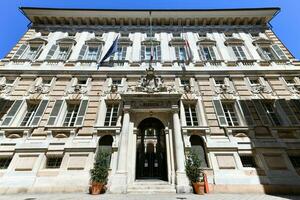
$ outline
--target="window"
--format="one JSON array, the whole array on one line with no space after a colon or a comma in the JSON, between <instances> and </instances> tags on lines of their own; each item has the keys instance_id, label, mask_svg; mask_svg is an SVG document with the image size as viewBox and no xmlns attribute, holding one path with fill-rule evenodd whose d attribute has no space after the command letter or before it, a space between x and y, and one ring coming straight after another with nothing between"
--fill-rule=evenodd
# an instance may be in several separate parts
<instances>
[{"instance_id":1,"label":"window","mask_svg":"<svg viewBox=\"0 0 300 200\"><path fill-rule=\"evenodd\" d=\"M286 60L288 59L285 54L282 50L277 44L271 45L263 45L259 46L259 43L257 43L258 45L257 51L264 61L265 60Z\"/></svg>"},{"instance_id":2,"label":"window","mask_svg":"<svg viewBox=\"0 0 300 200\"><path fill-rule=\"evenodd\" d=\"M24 44L20 46L20 47L17 51L13 57L13 59L18 59L33 60L37 58L41 49L43 45L36 45Z\"/></svg>"},{"instance_id":3,"label":"window","mask_svg":"<svg viewBox=\"0 0 300 200\"><path fill-rule=\"evenodd\" d=\"M111 57L112 60L116 61L125 60L126 56L127 48L127 46L124 46L118 45L117 50Z\"/></svg>"},{"instance_id":4,"label":"window","mask_svg":"<svg viewBox=\"0 0 300 200\"><path fill-rule=\"evenodd\" d=\"M79 108L79 104L75 104L67 103L67 111L63 124L63 126L74 126L78 113Z\"/></svg>"},{"instance_id":5,"label":"window","mask_svg":"<svg viewBox=\"0 0 300 200\"><path fill-rule=\"evenodd\" d=\"M273 102L264 102L263 105L266 112L269 118L272 122L273 124L278 126L282 124L281 123L280 119L279 119L277 114L275 110Z\"/></svg>"},{"instance_id":6,"label":"window","mask_svg":"<svg viewBox=\"0 0 300 200\"><path fill-rule=\"evenodd\" d=\"M235 112L234 103L222 103L223 108L225 115L227 123L230 126L239 126L239 123Z\"/></svg>"},{"instance_id":7,"label":"window","mask_svg":"<svg viewBox=\"0 0 300 200\"><path fill-rule=\"evenodd\" d=\"M23 119L21 123L21 126L30 126L31 122L32 122L34 117L36 113L38 108L38 104L27 104L27 111L24 118Z\"/></svg>"},{"instance_id":8,"label":"window","mask_svg":"<svg viewBox=\"0 0 300 200\"><path fill-rule=\"evenodd\" d=\"M190 83L189 79L180 79L180 82L182 86L190 85Z\"/></svg>"},{"instance_id":9,"label":"window","mask_svg":"<svg viewBox=\"0 0 300 200\"><path fill-rule=\"evenodd\" d=\"M78 79L77 83L80 85L86 85L87 83L87 79Z\"/></svg>"},{"instance_id":10,"label":"window","mask_svg":"<svg viewBox=\"0 0 300 200\"><path fill-rule=\"evenodd\" d=\"M60 60L66 60L68 56L70 48L71 47L60 47L58 52L57 59Z\"/></svg>"},{"instance_id":11,"label":"window","mask_svg":"<svg viewBox=\"0 0 300 200\"><path fill-rule=\"evenodd\" d=\"M225 83L224 80L225 79L213 79L215 80L215 84L218 85L223 85Z\"/></svg>"},{"instance_id":12,"label":"window","mask_svg":"<svg viewBox=\"0 0 300 200\"><path fill-rule=\"evenodd\" d=\"M185 114L186 120L186 125L189 126L198 126L198 122L195 106L194 104L185 104L184 107Z\"/></svg>"},{"instance_id":13,"label":"window","mask_svg":"<svg viewBox=\"0 0 300 200\"><path fill-rule=\"evenodd\" d=\"M60 156L50 156L52 157L47 157L46 164L46 168L54 169L55 168L60 168L62 161L62 157Z\"/></svg>"},{"instance_id":14,"label":"window","mask_svg":"<svg viewBox=\"0 0 300 200\"><path fill-rule=\"evenodd\" d=\"M6 100L2 99L0 99L0 122L2 122L2 119L3 117L7 112L9 110L13 103L13 101Z\"/></svg>"},{"instance_id":15,"label":"window","mask_svg":"<svg viewBox=\"0 0 300 200\"><path fill-rule=\"evenodd\" d=\"M199 33L198 34L201 39L202 38L207 36L207 34L203 32Z\"/></svg>"},{"instance_id":16,"label":"window","mask_svg":"<svg viewBox=\"0 0 300 200\"><path fill-rule=\"evenodd\" d=\"M12 159L12 157L0 157L0 169L7 169Z\"/></svg>"},{"instance_id":17,"label":"window","mask_svg":"<svg viewBox=\"0 0 300 200\"><path fill-rule=\"evenodd\" d=\"M251 85L259 85L260 83L259 79L249 79Z\"/></svg>"},{"instance_id":18,"label":"window","mask_svg":"<svg viewBox=\"0 0 300 200\"><path fill-rule=\"evenodd\" d=\"M11 78L6 78L6 84L9 85L13 85L15 81L15 79Z\"/></svg>"},{"instance_id":19,"label":"window","mask_svg":"<svg viewBox=\"0 0 300 200\"><path fill-rule=\"evenodd\" d=\"M204 60L208 61L215 60L216 60L216 55L214 51L213 46L200 46L199 52L200 52L201 59Z\"/></svg>"},{"instance_id":20,"label":"window","mask_svg":"<svg viewBox=\"0 0 300 200\"><path fill-rule=\"evenodd\" d=\"M245 53L242 47L243 46L231 46L232 49L235 56L237 60L246 60L247 58Z\"/></svg>"},{"instance_id":21,"label":"window","mask_svg":"<svg viewBox=\"0 0 300 200\"><path fill-rule=\"evenodd\" d=\"M97 47L93 47L89 46L86 54L86 60L97 60L98 58L97 59L99 48Z\"/></svg>"},{"instance_id":22,"label":"window","mask_svg":"<svg viewBox=\"0 0 300 200\"><path fill-rule=\"evenodd\" d=\"M291 156L293 155L289 156L289 158L291 162L295 169L296 169L300 168L300 156L297 155L293 156Z\"/></svg>"},{"instance_id":23,"label":"window","mask_svg":"<svg viewBox=\"0 0 300 200\"><path fill-rule=\"evenodd\" d=\"M107 126L116 126L118 117L119 108L119 104L108 104L107 106L107 110L106 114L105 121L104 125Z\"/></svg>"},{"instance_id":24,"label":"window","mask_svg":"<svg viewBox=\"0 0 300 200\"><path fill-rule=\"evenodd\" d=\"M48 60L66 60L68 59L70 54L71 54L71 47L73 46L69 45L52 45L52 46L49 51L46 58Z\"/></svg>"},{"instance_id":25,"label":"window","mask_svg":"<svg viewBox=\"0 0 300 200\"><path fill-rule=\"evenodd\" d=\"M249 155L240 155L240 157L243 167L248 167L255 168L257 167L253 156Z\"/></svg>"},{"instance_id":26,"label":"window","mask_svg":"<svg viewBox=\"0 0 300 200\"><path fill-rule=\"evenodd\" d=\"M112 81L112 85L121 85L122 83L122 79L113 79Z\"/></svg>"},{"instance_id":27,"label":"window","mask_svg":"<svg viewBox=\"0 0 300 200\"><path fill-rule=\"evenodd\" d=\"M47 78L43 78L42 80L42 84L45 85L50 85L52 80L52 79Z\"/></svg>"},{"instance_id":28,"label":"window","mask_svg":"<svg viewBox=\"0 0 300 200\"><path fill-rule=\"evenodd\" d=\"M186 61L187 59L186 50L184 46L176 46L175 49L176 59L180 61Z\"/></svg>"},{"instance_id":29,"label":"window","mask_svg":"<svg viewBox=\"0 0 300 200\"><path fill-rule=\"evenodd\" d=\"M141 51L142 54L141 57L142 60L151 60L151 55L153 56L152 60L157 60L157 61L161 60L161 49L160 45L153 45L155 46L149 45L144 45L140 48L142 48ZM157 43L157 41L155 41L153 42Z\"/></svg>"}]
</instances>

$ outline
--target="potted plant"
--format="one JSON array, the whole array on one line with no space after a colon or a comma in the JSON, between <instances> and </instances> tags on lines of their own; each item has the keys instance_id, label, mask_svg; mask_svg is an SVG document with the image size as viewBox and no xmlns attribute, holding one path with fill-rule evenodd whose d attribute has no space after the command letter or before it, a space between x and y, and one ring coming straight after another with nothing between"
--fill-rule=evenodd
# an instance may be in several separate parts
<instances>
[{"instance_id":1,"label":"potted plant","mask_svg":"<svg viewBox=\"0 0 300 200\"><path fill-rule=\"evenodd\" d=\"M192 151L187 157L186 159L186 163L185 167L186 173L193 186L195 194L204 194L205 188L204 179L204 175L203 171L201 167L201 161L194 151Z\"/></svg>"},{"instance_id":2,"label":"potted plant","mask_svg":"<svg viewBox=\"0 0 300 200\"><path fill-rule=\"evenodd\" d=\"M103 187L107 182L108 172L109 168L108 159L110 155L108 152L102 152L102 151L97 154L93 168L90 170L91 178L91 182L90 193L93 194L100 194L103 188Z\"/></svg>"}]
</instances>

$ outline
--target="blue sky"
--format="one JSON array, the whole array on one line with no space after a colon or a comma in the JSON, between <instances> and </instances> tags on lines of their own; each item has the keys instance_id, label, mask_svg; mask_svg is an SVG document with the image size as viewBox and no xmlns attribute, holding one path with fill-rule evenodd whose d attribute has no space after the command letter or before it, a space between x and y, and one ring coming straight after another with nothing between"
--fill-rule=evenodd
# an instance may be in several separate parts
<instances>
[{"instance_id":1,"label":"blue sky","mask_svg":"<svg viewBox=\"0 0 300 200\"><path fill-rule=\"evenodd\" d=\"M300 28L299 24L300 16L300 0L138 0L60 0L0 0L0 22L1 26L0 31L0 42L1 46L0 51L0 58L3 58L11 49L27 30L28 20L22 15L18 9L21 6L48 7L73 8L115 8L132 9L136 8L141 9L196 9L237 8L260 7L280 7L282 10L271 23L275 32L296 58L300 59L300 45L299 38Z\"/></svg>"}]
</instances>

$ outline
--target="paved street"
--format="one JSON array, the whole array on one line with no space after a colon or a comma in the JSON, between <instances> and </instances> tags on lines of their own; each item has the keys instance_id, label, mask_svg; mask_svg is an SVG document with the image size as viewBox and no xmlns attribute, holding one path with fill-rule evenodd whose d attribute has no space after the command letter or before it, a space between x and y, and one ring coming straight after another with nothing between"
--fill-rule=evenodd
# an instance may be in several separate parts
<instances>
[{"instance_id":1,"label":"paved street","mask_svg":"<svg viewBox=\"0 0 300 200\"><path fill-rule=\"evenodd\" d=\"M170 194L156 195L146 194L148 195L142 194L118 195L109 194L99 195L92 196L92 195L81 193L71 193L69 194L29 194L7 195L1 195L0 200L93 200L97 199L106 200L161 200L285 200L289 199L294 200L300 200L300 196L276 196L272 195L250 194L211 194L202 196L198 195L188 194L178 195Z\"/></svg>"}]
</instances>

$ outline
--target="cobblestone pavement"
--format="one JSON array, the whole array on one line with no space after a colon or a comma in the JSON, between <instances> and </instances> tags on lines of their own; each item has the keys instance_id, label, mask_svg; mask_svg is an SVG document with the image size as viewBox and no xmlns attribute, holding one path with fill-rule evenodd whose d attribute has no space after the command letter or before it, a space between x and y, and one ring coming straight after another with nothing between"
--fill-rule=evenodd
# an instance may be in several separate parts
<instances>
[{"instance_id":1,"label":"cobblestone pavement","mask_svg":"<svg viewBox=\"0 0 300 200\"><path fill-rule=\"evenodd\" d=\"M162 194L158 195L144 194L136 194L118 195L112 194L96 195L92 195L81 193L66 193L62 194L58 193L59 194L31 194L1 195L0 200L97 200L95 199L104 200L288 200L286 199L295 200L300 200L300 196L294 196L280 195L282 196L255 194L210 194L202 196L203 195L183 194Z\"/></svg>"}]
</instances>

